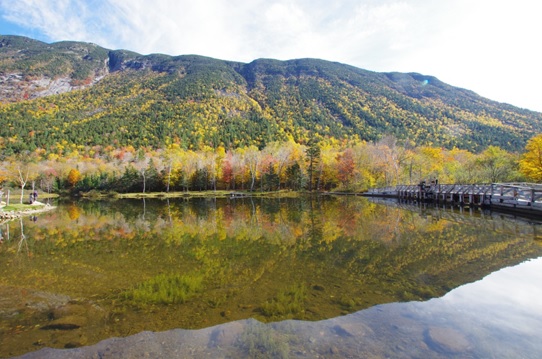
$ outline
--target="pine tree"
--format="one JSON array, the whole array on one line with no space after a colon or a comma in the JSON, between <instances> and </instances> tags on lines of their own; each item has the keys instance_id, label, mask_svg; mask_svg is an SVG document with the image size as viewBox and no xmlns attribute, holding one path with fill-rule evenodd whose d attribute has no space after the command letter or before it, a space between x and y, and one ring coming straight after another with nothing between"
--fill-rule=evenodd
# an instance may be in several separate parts
<instances>
[{"instance_id":1,"label":"pine tree","mask_svg":"<svg viewBox=\"0 0 542 359\"><path fill-rule=\"evenodd\" d=\"M307 167L308 175L308 191L312 191L314 187L314 175L318 164L320 160L320 155L321 153L319 145L315 140L311 139L308 144L308 147L306 153L306 159L308 163L308 169Z\"/></svg>"}]
</instances>

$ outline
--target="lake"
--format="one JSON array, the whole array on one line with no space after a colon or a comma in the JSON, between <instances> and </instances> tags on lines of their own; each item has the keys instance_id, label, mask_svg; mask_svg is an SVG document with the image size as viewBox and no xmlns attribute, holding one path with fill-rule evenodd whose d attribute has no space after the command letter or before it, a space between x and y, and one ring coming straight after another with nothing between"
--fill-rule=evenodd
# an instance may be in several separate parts
<instances>
[{"instance_id":1,"label":"lake","mask_svg":"<svg viewBox=\"0 0 542 359\"><path fill-rule=\"evenodd\" d=\"M542 277L542 228L540 222L480 210L380 202L358 197L313 196L294 198L189 198L91 201L59 201L53 211L0 224L3 241L0 247L0 356L53 357L264 357L483 358L487 357L536 358L542 353L539 337L542 327Z\"/></svg>"}]
</instances>

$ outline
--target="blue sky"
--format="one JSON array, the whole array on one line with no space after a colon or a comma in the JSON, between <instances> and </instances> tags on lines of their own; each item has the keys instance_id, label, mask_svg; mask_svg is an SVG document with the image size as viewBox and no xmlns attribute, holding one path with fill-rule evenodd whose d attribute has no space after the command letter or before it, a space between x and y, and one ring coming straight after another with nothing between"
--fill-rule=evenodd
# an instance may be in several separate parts
<instances>
[{"instance_id":1,"label":"blue sky","mask_svg":"<svg viewBox=\"0 0 542 359\"><path fill-rule=\"evenodd\" d=\"M92 42L110 49L124 48L141 53L195 54L236 61L249 62L257 58L291 59L309 57L341 62L374 71L416 72L434 76L452 85L469 89L491 99L542 112L542 98L539 89L542 79L540 46L542 2L535 0L349 0L338 1L318 0L91 0L0 0L0 33L27 36L47 42L70 40Z\"/></svg>"}]
</instances>

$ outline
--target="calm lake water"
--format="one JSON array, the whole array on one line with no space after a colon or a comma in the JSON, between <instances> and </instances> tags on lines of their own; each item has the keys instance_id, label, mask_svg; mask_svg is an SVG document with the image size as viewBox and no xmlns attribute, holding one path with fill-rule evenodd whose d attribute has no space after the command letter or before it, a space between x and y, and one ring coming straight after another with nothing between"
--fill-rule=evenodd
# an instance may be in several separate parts
<instances>
[{"instance_id":1,"label":"calm lake water","mask_svg":"<svg viewBox=\"0 0 542 359\"><path fill-rule=\"evenodd\" d=\"M0 246L0 356L55 357L254 357L489 358L538 358L542 353L542 287L542 227L539 222L473 210L411 206L391 202L379 203L357 197L271 198L78 201L58 203L54 211L0 224L3 242Z\"/></svg>"}]
</instances>

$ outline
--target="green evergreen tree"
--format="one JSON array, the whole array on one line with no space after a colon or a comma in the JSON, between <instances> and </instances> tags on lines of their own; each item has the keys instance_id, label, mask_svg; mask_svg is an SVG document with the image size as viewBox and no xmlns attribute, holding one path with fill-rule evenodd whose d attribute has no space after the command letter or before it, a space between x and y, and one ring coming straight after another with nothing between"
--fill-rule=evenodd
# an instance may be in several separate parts
<instances>
[{"instance_id":1,"label":"green evergreen tree","mask_svg":"<svg viewBox=\"0 0 542 359\"><path fill-rule=\"evenodd\" d=\"M288 188L289 188L293 190L300 190L303 186L304 179L302 171L300 166L297 162L289 166L286 170L286 174L287 184Z\"/></svg>"},{"instance_id":2,"label":"green evergreen tree","mask_svg":"<svg viewBox=\"0 0 542 359\"><path fill-rule=\"evenodd\" d=\"M266 191L273 191L277 189L279 181L279 177L274 168L273 164L269 164L267 169L263 176L264 178L264 184L263 189Z\"/></svg>"},{"instance_id":3,"label":"green evergreen tree","mask_svg":"<svg viewBox=\"0 0 542 359\"><path fill-rule=\"evenodd\" d=\"M317 166L319 164L321 151L318 142L312 139L308 142L308 147L306 153L306 161L308 162L308 166L307 170L308 174L308 190L311 191L314 189L314 179Z\"/></svg>"}]
</instances>

